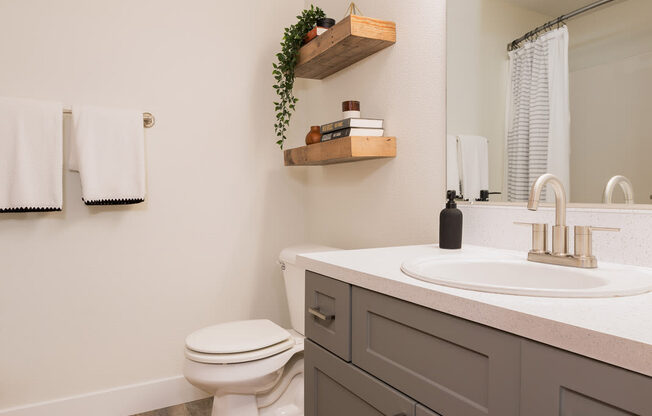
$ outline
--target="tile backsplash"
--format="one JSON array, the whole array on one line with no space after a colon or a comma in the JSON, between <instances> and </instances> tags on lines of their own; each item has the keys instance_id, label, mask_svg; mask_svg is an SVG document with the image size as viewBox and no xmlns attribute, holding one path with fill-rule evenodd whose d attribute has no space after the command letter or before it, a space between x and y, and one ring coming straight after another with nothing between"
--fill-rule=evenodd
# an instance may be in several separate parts
<instances>
[{"instance_id":1,"label":"tile backsplash","mask_svg":"<svg viewBox=\"0 0 652 416\"><path fill-rule=\"evenodd\" d=\"M652 210L630 210L587 208L567 208L567 223L570 227L570 243L572 252L573 232L572 226L577 225L603 226L620 228L621 232L593 232L593 252L599 261L603 261L652 267ZM529 227L514 225L515 221L527 222L554 223L554 207L543 207L536 211L528 211L525 207L476 205L458 205L464 214L463 243L469 244L515 250L527 252L531 245L531 231Z\"/></svg>"}]
</instances>

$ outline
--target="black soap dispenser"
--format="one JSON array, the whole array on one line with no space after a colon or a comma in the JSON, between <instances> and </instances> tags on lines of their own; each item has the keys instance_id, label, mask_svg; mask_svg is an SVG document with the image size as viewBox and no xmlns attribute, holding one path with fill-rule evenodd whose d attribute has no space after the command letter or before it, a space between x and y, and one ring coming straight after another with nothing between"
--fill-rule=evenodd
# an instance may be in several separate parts
<instances>
[{"instance_id":1,"label":"black soap dispenser","mask_svg":"<svg viewBox=\"0 0 652 416\"><path fill-rule=\"evenodd\" d=\"M463 215L457 207L455 200L456 194L455 190L448 190L446 208L442 210L440 214L439 237L439 247L443 249L461 249L462 237Z\"/></svg>"}]
</instances>

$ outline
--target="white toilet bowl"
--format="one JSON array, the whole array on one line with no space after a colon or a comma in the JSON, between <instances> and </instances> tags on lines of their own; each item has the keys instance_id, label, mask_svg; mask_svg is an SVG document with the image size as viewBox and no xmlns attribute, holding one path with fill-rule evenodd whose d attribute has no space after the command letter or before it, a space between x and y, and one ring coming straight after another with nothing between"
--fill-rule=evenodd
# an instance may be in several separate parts
<instances>
[{"instance_id":1,"label":"white toilet bowl","mask_svg":"<svg viewBox=\"0 0 652 416\"><path fill-rule=\"evenodd\" d=\"M190 383L214 396L212 416L303 416L303 392L304 304L305 270L295 267L296 254L334 250L333 248L312 245L293 247L283 250L280 257L285 280L293 330L286 330L268 320L256 320L229 322L201 329L189 335L186 339L185 359L183 373Z\"/></svg>"},{"instance_id":2,"label":"white toilet bowl","mask_svg":"<svg viewBox=\"0 0 652 416\"><path fill-rule=\"evenodd\" d=\"M295 377L303 375L303 336L293 331L287 331L267 320L232 322L203 329L204 339L195 339L193 344L190 339L195 333L188 338L183 373L190 383L214 396L213 415L259 416L259 408L267 408L274 405L286 391ZM219 333L223 335L237 327L244 329L242 336L247 337L257 345L248 344L240 338L241 352L200 352L195 349L207 350L212 345L224 349L222 344L211 344L209 339L212 331L220 339ZM279 342L269 341L271 345L259 348L260 333L276 328L278 335L287 337ZM299 403L284 403L284 409L278 414L299 416L303 414L302 402L304 398L298 397ZM295 388L287 394L295 396L297 392Z\"/></svg>"}]
</instances>

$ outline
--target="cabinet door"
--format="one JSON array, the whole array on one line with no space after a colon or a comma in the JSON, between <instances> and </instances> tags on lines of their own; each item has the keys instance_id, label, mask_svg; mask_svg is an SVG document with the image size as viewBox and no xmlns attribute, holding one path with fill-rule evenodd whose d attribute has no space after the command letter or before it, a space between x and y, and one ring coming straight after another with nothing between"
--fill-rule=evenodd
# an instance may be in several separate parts
<instances>
[{"instance_id":1,"label":"cabinet door","mask_svg":"<svg viewBox=\"0 0 652 416\"><path fill-rule=\"evenodd\" d=\"M521 414L531 416L629 416L633 415L652 416L652 378L531 341L523 341L522 350L522 385Z\"/></svg>"},{"instance_id":2,"label":"cabinet door","mask_svg":"<svg viewBox=\"0 0 652 416\"><path fill-rule=\"evenodd\" d=\"M416 409L416 416L440 416L440 415L423 406L419 404L417 404Z\"/></svg>"},{"instance_id":3,"label":"cabinet door","mask_svg":"<svg viewBox=\"0 0 652 416\"><path fill-rule=\"evenodd\" d=\"M305 336L346 361L350 361L351 317L351 286L340 281L308 271L306 271L305 324Z\"/></svg>"},{"instance_id":4,"label":"cabinet door","mask_svg":"<svg viewBox=\"0 0 652 416\"><path fill-rule=\"evenodd\" d=\"M444 416L517 416L519 411L520 381L520 339L512 335L378 293L354 287L352 298L352 363Z\"/></svg>"},{"instance_id":5,"label":"cabinet door","mask_svg":"<svg viewBox=\"0 0 652 416\"><path fill-rule=\"evenodd\" d=\"M342 360L307 339L305 345L305 416L344 416L348 415L363 416L415 416L415 402L371 376Z\"/></svg>"}]
</instances>

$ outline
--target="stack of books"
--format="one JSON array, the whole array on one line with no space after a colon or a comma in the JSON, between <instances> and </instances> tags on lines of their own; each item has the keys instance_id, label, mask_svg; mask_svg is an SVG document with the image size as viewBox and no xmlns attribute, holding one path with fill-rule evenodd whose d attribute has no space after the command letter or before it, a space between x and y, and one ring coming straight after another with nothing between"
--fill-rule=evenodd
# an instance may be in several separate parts
<instances>
[{"instance_id":1,"label":"stack of books","mask_svg":"<svg viewBox=\"0 0 652 416\"><path fill-rule=\"evenodd\" d=\"M322 136L321 141L323 142L339 138L351 136L372 136L379 137L383 136L383 119L348 118L323 125L320 128Z\"/></svg>"}]
</instances>

